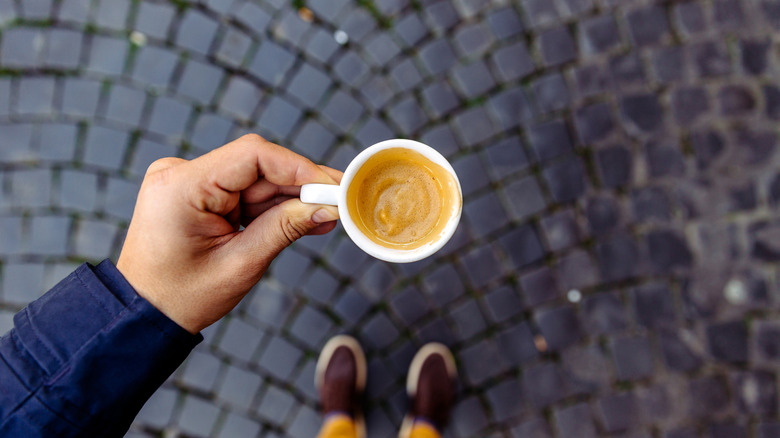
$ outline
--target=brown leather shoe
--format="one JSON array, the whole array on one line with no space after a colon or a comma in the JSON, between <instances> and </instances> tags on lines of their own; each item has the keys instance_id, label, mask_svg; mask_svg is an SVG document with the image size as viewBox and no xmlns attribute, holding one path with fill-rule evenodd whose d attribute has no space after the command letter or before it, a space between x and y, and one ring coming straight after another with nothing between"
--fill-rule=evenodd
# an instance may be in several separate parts
<instances>
[{"instance_id":1,"label":"brown leather shoe","mask_svg":"<svg viewBox=\"0 0 780 438\"><path fill-rule=\"evenodd\" d=\"M339 335L329 340L323 348L316 366L315 383L318 390L324 415L340 412L351 416L354 420L358 438L365 438L365 424L361 405L363 392L365 387L367 367L364 354L358 342L352 337L345 335Z\"/></svg>"},{"instance_id":2,"label":"brown leather shoe","mask_svg":"<svg viewBox=\"0 0 780 438\"><path fill-rule=\"evenodd\" d=\"M455 395L455 381L457 374L455 362L451 353L447 347L438 343L429 343L422 347L414 357L410 366L407 379L407 394L409 398L410 408L404 420L398 438L409 438L415 419L421 419L433 424L440 433L448 422Z\"/></svg>"}]
</instances>

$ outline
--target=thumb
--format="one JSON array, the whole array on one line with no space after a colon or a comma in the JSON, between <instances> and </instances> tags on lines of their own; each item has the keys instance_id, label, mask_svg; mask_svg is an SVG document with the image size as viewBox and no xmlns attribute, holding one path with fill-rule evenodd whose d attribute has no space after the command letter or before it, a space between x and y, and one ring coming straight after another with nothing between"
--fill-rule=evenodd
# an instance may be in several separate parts
<instances>
[{"instance_id":1,"label":"thumb","mask_svg":"<svg viewBox=\"0 0 780 438\"><path fill-rule=\"evenodd\" d=\"M297 197L286 201L269 209L254 220L244 229L240 236L240 244L250 255L255 261L268 264L285 248L323 223L333 221L339 218L337 207L302 203Z\"/></svg>"}]
</instances>

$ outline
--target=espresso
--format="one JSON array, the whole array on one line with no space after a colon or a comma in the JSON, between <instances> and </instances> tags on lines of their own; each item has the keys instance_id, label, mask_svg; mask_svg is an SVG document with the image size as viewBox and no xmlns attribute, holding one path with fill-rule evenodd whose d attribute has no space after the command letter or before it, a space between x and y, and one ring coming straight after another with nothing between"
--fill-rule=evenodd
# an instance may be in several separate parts
<instances>
[{"instance_id":1,"label":"espresso","mask_svg":"<svg viewBox=\"0 0 780 438\"><path fill-rule=\"evenodd\" d=\"M359 229L372 241L388 248L405 249L414 249L436 240L440 237L448 219L458 212L461 207L461 198L457 183L450 173L418 152L403 148L391 148L376 153L365 162L357 172L347 191L347 202L349 211Z\"/></svg>"}]
</instances>

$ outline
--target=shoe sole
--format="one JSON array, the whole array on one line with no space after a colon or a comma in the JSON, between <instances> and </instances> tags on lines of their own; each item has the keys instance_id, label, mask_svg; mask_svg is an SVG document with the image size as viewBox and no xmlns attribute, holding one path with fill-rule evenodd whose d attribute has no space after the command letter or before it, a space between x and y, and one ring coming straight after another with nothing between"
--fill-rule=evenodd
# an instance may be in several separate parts
<instances>
[{"instance_id":1,"label":"shoe sole","mask_svg":"<svg viewBox=\"0 0 780 438\"><path fill-rule=\"evenodd\" d=\"M323 348L316 365L315 372L315 385L318 391L321 391L325 371L329 362L336 349L342 346L349 348L355 358L357 371L356 376L356 389L361 396L366 386L367 368L366 361L364 353L357 340L350 336L346 335L339 335L330 339ZM355 415L354 422L357 435L357 438L366 438L366 428L362 410L358 410Z\"/></svg>"},{"instance_id":2,"label":"shoe sole","mask_svg":"<svg viewBox=\"0 0 780 438\"><path fill-rule=\"evenodd\" d=\"M414 357L410 365L407 377L406 388L407 396L410 402L416 396L416 392L422 367L426 359L433 354L439 354L444 360L448 375L452 381L457 377L457 369L454 358L449 348L442 344L438 343L428 343L419 350ZM412 427L414 423L414 418L411 413L407 413L404 418L398 436L400 438L410 438Z\"/></svg>"}]
</instances>

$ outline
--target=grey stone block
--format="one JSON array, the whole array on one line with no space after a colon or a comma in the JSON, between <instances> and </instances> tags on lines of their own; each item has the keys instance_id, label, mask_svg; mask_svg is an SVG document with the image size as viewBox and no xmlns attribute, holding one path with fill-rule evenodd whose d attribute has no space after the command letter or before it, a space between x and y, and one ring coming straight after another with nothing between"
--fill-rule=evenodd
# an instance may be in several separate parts
<instances>
[{"instance_id":1,"label":"grey stone block","mask_svg":"<svg viewBox=\"0 0 780 438\"><path fill-rule=\"evenodd\" d=\"M583 322L583 327L589 332L593 334L602 334L619 332L625 329L628 325L628 319L624 308L617 293L611 292L605 292L599 294L585 297L582 302L581 311Z\"/></svg>"},{"instance_id":2,"label":"grey stone block","mask_svg":"<svg viewBox=\"0 0 780 438\"><path fill-rule=\"evenodd\" d=\"M396 137L392 129L384 122L378 118L371 117L361 126L355 134L355 139L362 148L368 147L381 141L391 139Z\"/></svg>"},{"instance_id":3,"label":"grey stone block","mask_svg":"<svg viewBox=\"0 0 780 438\"><path fill-rule=\"evenodd\" d=\"M595 438L598 436L593 421L591 412L587 404L581 403L557 410L554 413L555 423L563 436L577 436L583 438Z\"/></svg>"},{"instance_id":4,"label":"grey stone block","mask_svg":"<svg viewBox=\"0 0 780 438\"><path fill-rule=\"evenodd\" d=\"M296 403L295 399L289 391L281 389L274 385L268 385L257 408L257 414L264 420L277 425L282 425L289 416ZM313 376L309 377L313 380Z\"/></svg>"},{"instance_id":5,"label":"grey stone block","mask_svg":"<svg viewBox=\"0 0 780 438\"><path fill-rule=\"evenodd\" d=\"M50 29L47 34L47 42L46 51L43 58L45 65L51 68L60 69L74 69L78 68L83 44L83 36L80 32L64 29Z\"/></svg>"},{"instance_id":6,"label":"grey stone block","mask_svg":"<svg viewBox=\"0 0 780 438\"><path fill-rule=\"evenodd\" d=\"M92 125L89 129L85 142L85 148L83 158L83 163L90 165L114 170L118 170L122 165L127 148L129 137L128 133L116 129L104 127L97 125Z\"/></svg>"},{"instance_id":7,"label":"grey stone block","mask_svg":"<svg viewBox=\"0 0 780 438\"><path fill-rule=\"evenodd\" d=\"M389 108L388 113L389 117L393 121L400 131L407 136L411 136L421 128L428 121L424 112L415 98L411 97L402 100Z\"/></svg>"},{"instance_id":8,"label":"grey stone block","mask_svg":"<svg viewBox=\"0 0 780 438\"><path fill-rule=\"evenodd\" d=\"M334 125L340 132L348 132L363 114L363 105L353 97L343 91L339 90L332 94L320 113L326 120Z\"/></svg>"},{"instance_id":9,"label":"grey stone block","mask_svg":"<svg viewBox=\"0 0 780 438\"><path fill-rule=\"evenodd\" d=\"M301 129L299 129L293 138L292 143L298 151L299 151L305 156L317 162L321 161L334 144L336 136L316 120L310 119L304 122Z\"/></svg>"},{"instance_id":10,"label":"grey stone block","mask_svg":"<svg viewBox=\"0 0 780 438\"><path fill-rule=\"evenodd\" d=\"M340 282L333 276L325 270L321 268L315 268L314 272L309 276L305 283L303 283L302 288L303 293L309 298L322 304L327 304L331 302L336 292L340 286Z\"/></svg>"},{"instance_id":11,"label":"grey stone block","mask_svg":"<svg viewBox=\"0 0 780 438\"><path fill-rule=\"evenodd\" d=\"M596 159L602 182L604 186L612 188L621 186L630 182L633 171L632 155L630 150L622 146L617 145L598 150L596 154Z\"/></svg>"},{"instance_id":12,"label":"grey stone block","mask_svg":"<svg viewBox=\"0 0 780 438\"><path fill-rule=\"evenodd\" d=\"M216 392L218 398L231 404L239 410L245 410L250 406L253 400L260 389L262 382L262 377L255 373L235 366L229 365L224 372L218 388Z\"/></svg>"},{"instance_id":13,"label":"grey stone block","mask_svg":"<svg viewBox=\"0 0 780 438\"><path fill-rule=\"evenodd\" d=\"M90 0L63 0L60 5L58 12L58 18L62 21L79 24L84 24L88 22L90 14L91 2Z\"/></svg>"},{"instance_id":14,"label":"grey stone block","mask_svg":"<svg viewBox=\"0 0 780 438\"><path fill-rule=\"evenodd\" d=\"M137 421L155 428L162 429L170 424L177 402L177 393L175 389L165 387L156 391L144 405L137 417Z\"/></svg>"},{"instance_id":15,"label":"grey stone block","mask_svg":"<svg viewBox=\"0 0 780 438\"><path fill-rule=\"evenodd\" d=\"M244 416L231 412L226 417L219 430L218 438L227 438L231 437L244 436L248 437L252 436L256 436L260 433L261 427L259 423Z\"/></svg>"},{"instance_id":16,"label":"grey stone block","mask_svg":"<svg viewBox=\"0 0 780 438\"><path fill-rule=\"evenodd\" d=\"M263 371L280 380L285 380L291 376L297 364L303 355L302 351L287 341L275 335L265 347L261 354L257 364Z\"/></svg>"},{"instance_id":17,"label":"grey stone block","mask_svg":"<svg viewBox=\"0 0 780 438\"><path fill-rule=\"evenodd\" d=\"M312 307L306 305L299 313L289 328L290 333L304 344L315 349L323 344L327 336L333 327L333 324L327 315Z\"/></svg>"},{"instance_id":18,"label":"grey stone block","mask_svg":"<svg viewBox=\"0 0 780 438\"><path fill-rule=\"evenodd\" d=\"M614 18L611 14L606 14L582 20L579 24L579 38L580 50L586 54L594 54L606 52L620 46L622 43L620 34Z\"/></svg>"},{"instance_id":19,"label":"grey stone block","mask_svg":"<svg viewBox=\"0 0 780 438\"><path fill-rule=\"evenodd\" d=\"M364 8L350 8L340 21L341 28L346 32L351 40L359 40L367 35L377 27L376 21Z\"/></svg>"},{"instance_id":20,"label":"grey stone block","mask_svg":"<svg viewBox=\"0 0 780 438\"><path fill-rule=\"evenodd\" d=\"M598 401L599 415L606 431L611 433L628 430L640 422L640 414L637 402L635 396L630 392L625 392L603 397Z\"/></svg>"},{"instance_id":21,"label":"grey stone block","mask_svg":"<svg viewBox=\"0 0 780 438\"><path fill-rule=\"evenodd\" d=\"M493 193L487 193L466 203L463 213L467 219L475 236L483 237L496 231L506 225L509 221L508 217L497 196Z\"/></svg>"},{"instance_id":22,"label":"grey stone block","mask_svg":"<svg viewBox=\"0 0 780 438\"><path fill-rule=\"evenodd\" d=\"M219 408L215 405L194 395L187 395L184 401L178 422L178 426L186 433L204 436L210 433L215 426L220 412Z\"/></svg>"},{"instance_id":23,"label":"grey stone block","mask_svg":"<svg viewBox=\"0 0 780 438\"><path fill-rule=\"evenodd\" d=\"M515 10L511 7L505 7L490 11L487 16L487 22L491 31L496 38L500 40L509 38L523 31L523 26L519 16Z\"/></svg>"},{"instance_id":24,"label":"grey stone block","mask_svg":"<svg viewBox=\"0 0 780 438\"><path fill-rule=\"evenodd\" d=\"M580 241L580 230L576 218L571 210L563 210L563 211L547 215L541 219L541 224L543 232L550 250L557 251L572 246Z\"/></svg>"},{"instance_id":25,"label":"grey stone block","mask_svg":"<svg viewBox=\"0 0 780 438\"><path fill-rule=\"evenodd\" d=\"M45 208L51 206L51 193L52 173L50 169L45 168L15 170L11 174L11 190L9 194L13 206L24 208Z\"/></svg>"},{"instance_id":26,"label":"grey stone block","mask_svg":"<svg viewBox=\"0 0 780 438\"><path fill-rule=\"evenodd\" d=\"M336 61L333 67L334 76L343 83L351 87L357 87L368 77L371 68L368 64L361 56L354 52L348 51ZM386 79L377 76L372 78L367 85L370 88L358 87L361 91L377 108L382 106L381 98L384 94L393 92L383 88L391 88Z\"/></svg>"},{"instance_id":27,"label":"grey stone block","mask_svg":"<svg viewBox=\"0 0 780 438\"><path fill-rule=\"evenodd\" d=\"M451 87L445 82L435 82L423 89L422 94L424 100L429 110L436 119L448 113L457 107L460 101Z\"/></svg>"},{"instance_id":28,"label":"grey stone block","mask_svg":"<svg viewBox=\"0 0 780 438\"><path fill-rule=\"evenodd\" d=\"M453 409L452 416L453 422L452 426L457 437L468 437L480 435L480 431L484 429L488 424L488 419L479 401L476 397L470 397L459 402Z\"/></svg>"},{"instance_id":29,"label":"grey stone block","mask_svg":"<svg viewBox=\"0 0 780 438\"><path fill-rule=\"evenodd\" d=\"M20 17L29 20L45 20L51 18L54 5L52 0L33 0L20 4Z\"/></svg>"},{"instance_id":30,"label":"grey stone block","mask_svg":"<svg viewBox=\"0 0 780 438\"><path fill-rule=\"evenodd\" d=\"M409 325L413 324L429 312L430 308L424 296L418 288L409 286L396 294L389 300L389 305L393 312L404 324Z\"/></svg>"},{"instance_id":31,"label":"grey stone block","mask_svg":"<svg viewBox=\"0 0 780 438\"><path fill-rule=\"evenodd\" d=\"M564 160L559 161L545 168L543 174L546 182L555 200L559 202L567 202L575 200L583 194L587 186L584 167L581 160L574 155Z\"/></svg>"},{"instance_id":32,"label":"grey stone block","mask_svg":"<svg viewBox=\"0 0 780 438\"><path fill-rule=\"evenodd\" d=\"M596 103L581 108L576 111L574 117L575 125L579 135L580 141L587 144L604 138L610 134L615 128L613 117L609 105L605 103Z\"/></svg>"},{"instance_id":33,"label":"grey stone block","mask_svg":"<svg viewBox=\"0 0 780 438\"><path fill-rule=\"evenodd\" d=\"M521 142L520 138L516 136L511 136L495 143L486 148L485 153L489 165L488 168L492 174L494 179L501 179L516 172L524 170L530 163Z\"/></svg>"},{"instance_id":34,"label":"grey stone block","mask_svg":"<svg viewBox=\"0 0 780 438\"><path fill-rule=\"evenodd\" d=\"M393 27L396 34L406 47L412 47L422 40L428 33L428 28L422 20L422 19L417 13L409 13L395 22Z\"/></svg>"},{"instance_id":35,"label":"grey stone block","mask_svg":"<svg viewBox=\"0 0 780 438\"><path fill-rule=\"evenodd\" d=\"M361 334L361 340L363 345L375 350L382 350L389 346L398 339L400 333L393 322L387 316L384 312L380 312L371 317L362 327Z\"/></svg>"},{"instance_id":36,"label":"grey stone block","mask_svg":"<svg viewBox=\"0 0 780 438\"><path fill-rule=\"evenodd\" d=\"M284 79L293 65L295 59L294 55L285 48L269 40L263 40L258 50L248 68L248 73L271 86L278 86Z\"/></svg>"},{"instance_id":37,"label":"grey stone block","mask_svg":"<svg viewBox=\"0 0 780 438\"><path fill-rule=\"evenodd\" d=\"M438 34L452 27L460 21L456 10L451 2L441 1L437 2L432 2L424 8L424 12L429 28Z\"/></svg>"},{"instance_id":38,"label":"grey stone block","mask_svg":"<svg viewBox=\"0 0 780 438\"><path fill-rule=\"evenodd\" d=\"M126 29L131 4L130 0L123 0L113 1L101 0L98 5L97 9L94 16L94 21L97 26L108 29L120 31Z\"/></svg>"},{"instance_id":39,"label":"grey stone block","mask_svg":"<svg viewBox=\"0 0 780 438\"><path fill-rule=\"evenodd\" d=\"M638 46L645 46L659 43L669 35L669 26L665 10L661 7L656 5L653 5L627 12L625 16L634 44Z\"/></svg>"},{"instance_id":40,"label":"grey stone block","mask_svg":"<svg viewBox=\"0 0 780 438\"><path fill-rule=\"evenodd\" d=\"M52 113L54 108L55 88L55 78L22 78L18 83L18 96L15 107L15 112L20 115L24 116L33 115L40 115L44 116Z\"/></svg>"},{"instance_id":41,"label":"grey stone block","mask_svg":"<svg viewBox=\"0 0 780 438\"><path fill-rule=\"evenodd\" d=\"M155 101L151 111L151 115L149 119L148 129L152 132L159 134L173 141L183 138L185 134L188 120L190 119L191 111L191 107L179 101L169 97L163 96L159 96Z\"/></svg>"},{"instance_id":42,"label":"grey stone block","mask_svg":"<svg viewBox=\"0 0 780 438\"><path fill-rule=\"evenodd\" d=\"M22 253L23 238L22 234L23 230L22 217L18 216L0 216L0 246L0 255L5 256L13 256Z\"/></svg>"},{"instance_id":43,"label":"grey stone block","mask_svg":"<svg viewBox=\"0 0 780 438\"><path fill-rule=\"evenodd\" d=\"M222 70L212 65L189 59L185 65L178 84L178 93L195 100L202 105L211 101L216 91L224 76ZM269 61L270 65L274 61Z\"/></svg>"},{"instance_id":44,"label":"grey stone block","mask_svg":"<svg viewBox=\"0 0 780 438\"><path fill-rule=\"evenodd\" d=\"M510 81L522 78L528 75L536 69L535 65L526 45L521 41L498 49L492 53L491 59L496 68L496 72L497 78L503 81Z\"/></svg>"},{"instance_id":45,"label":"grey stone block","mask_svg":"<svg viewBox=\"0 0 780 438\"><path fill-rule=\"evenodd\" d=\"M436 39L420 48L418 55L419 59L423 66L427 70L430 75L437 75L447 71L455 65L457 58L452 46L448 43L446 39ZM446 3L441 1L439 4Z\"/></svg>"},{"instance_id":46,"label":"grey stone block","mask_svg":"<svg viewBox=\"0 0 780 438\"><path fill-rule=\"evenodd\" d=\"M176 10L172 5L143 2L138 7L134 28L138 31L149 37L155 38L161 40L166 40L172 21L176 14Z\"/></svg>"},{"instance_id":47,"label":"grey stone block","mask_svg":"<svg viewBox=\"0 0 780 438\"><path fill-rule=\"evenodd\" d=\"M309 39L306 45L305 50L308 55L319 62L326 63L331 59L341 46L335 39L333 34L322 29L319 27Z\"/></svg>"},{"instance_id":48,"label":"grey stone block","mask_svg":"<svg viewBox=\"0 0 780 438\"><path fill-rule=\"evenodd\" d=\"M3 31L2 43L0 45L0 63L7 68L32 68L39 65L43 56L45 36L42 30L32 28L19 27Z\"/></svg>"},{"instance_id":49,"label":"grey stone block","mask_svg":"<svg viewBox=\"0 0 780 438\"><path fill-rule=\"evenodd\" d=\"M242 121L247 121L251 119L254 112L262 98L263 94L254 84L245 79L238 76L233 76L230 79L227 87L219 103L219 107L230 115Z\"/></svg>"},{"instance_id":50,"label":"grey stone block","mask_svg":"<svg viewBox=\"0 0 780 438\"><path fill-rule=\"evenodd\" d=\"M303 63L293 77L288 87L288 92L304 106L310 108L316 107L329 88L333 85L333 81L324 72L308 63Z\"/></svg>"},{"instance_id":51,"label":"grey stone block","mask_svg":"<svg viewBox=\"0 0 780 438\"><path fill-rule=\"evenodd\" d=\"M271 27L271 31L274 37L280 40L283 40L295 46L300 45L303 37L308 30L310 25L299 17L295 10L289 9L282 14Z\"/></svg>"},{"instance_id":52,"label":"grey stone block","mask_svg":"<svg viewBox=\"0 0 780 438\"><path fill-rule=\"evenodd\" d=\"M89 79L73 78L68 78L63 81L63 89L61 111L66 114L91 117L96 114L100 94L101 84L99 81Z\"/></svg>"},{"instance_id":53,"label":"grey stone block","mask_svg":"<svg viewBox=\"0 0 780 438\"><path fill-rule=\"evenodd\" d=\"M99 74L111 76L118 76L123 72L126 60L129 50L129 45L128 41L117 38L98 35L93 35L91 40L89 61L87 65L88 70Z\"/></svg>"},{"instance_id":54,"label":"grey stone block","mask_svg":"<svg viewBox=\"0 0 780 438\"><path fill-rule=\"evenodd\" d=\"M132 216L134 209L136 200L140 186L137 182L132 182L120 178L110 177L107 182L103 210L107 215L119 218L129 222Z\"/></svg>"},{"instance_id":55,"label":"grey stone block","mask_svg":"<svg viewBox=\"0 0 780 438\"><path fill-rule=\"evenodd\" d=\"M11 305L21 307L38 298L44 293L42 285L42 281L44 274L44 265L40 263L13 262L4 264L3 268L2 289L2 301Z\"/></svg>"},{"instance_id":56,"label":"grey stone block","mask_svg":"<svg viewBox=\"0 0 780 438\"><path fill-rule=\"evenodd\" d=\"M698 76L703 77L715 77L727 75L731 72L731 65L728 53L721 43L711 41L706 41L699 43L690 45L688 48Z\"/></svg>"},{"instance_id":57,"label":"grey stone block","mask_svg":"<svg viewBox=\"0 0 780 438\"><path fill-rule=\"evenodd\" d=\"M263 341L265 336L263 331L252 325L238 318L233 318L228 323L227 327L220 339L218 349L233 359L237 359L240 361L247 362L251 360L259 346Z\"/></svg>"},{"instance_id":58,"label":"grey stone block","mask_svg":"<svg viewBox=\"0 0 780 438\"><path fill-rule=\"evenodd\" d=\"M570 33L566 27L558 27L540 33L538 37L538 47L543 59L545 66L550 67L557 66L573 60L577 57L577 52L575 44Z\"/></svg>"},{"instance_id":59,"label":"grey stone block","mask_svg":"<svg viewBox=\"0 0 780 438\"><path fill-rule=\"evenodd\" d=\"M618 380L636 380L650 376L653 372L653 355L648 340L645 336L636 336L634 337L625 337L613 338L610 343L616 368Z\"/></svg>"},{"instance_id":60,"label":"grey stone block","mask_svg":"<svg viewBox=\"0 0 780 438\"><path fill-rule=\"evenodd\" d=\"M211 113L202 113L198 118L192 130L190 142L199 149L203 151L209 151L217 148L223 145L229 140L229 135L234 126L232 121L220 115Z\"/></svg>"},{"instance_id":61,"label":"grey stone block","mask_svg":"<svg viewBox=\"0 0 780 438\"><path fill-rule=\"evenodd\" d=\"M136 55L133 69L132 78L143 85L150 85L157 88L163 89L169 86L175 69L177 65L179 57L177 53L171 50L153 46L146 46L141 48Z\"/></svg>"},{"instance_id":62,"label":"grey stone block","mask_svg":"<svg viewBox=\"0 0 780 438\"><path fill-rule=\"evenodd\" d=\"M175 40L176 44L185 49L204 55L208 54L216 34L219 25L212 18L193 8L189 8L184 13L183 17L180 22Z\"/></svg>"},{"instance_id":63,"label":"grey stone block","mask_svg":"<svg viewBox=\"0 0 780 438\"><path fill-rule=\"evenodd\" d=\"M424 277L423 282L424 290L430 298L434 306L437 307L447 304L462 295L466 291L459 277L458 273L453 266L447 264L439 267Z\"/></svg>"},{"instance_id":64,"label":"grey stone block","mask_svg":"<svg viewBox=\"0 0 780 438\"><path fill-rule=\"evenodd\" d=\"M64 216L33 216L31 223L31 238L29 243L28 252L31 254L45 256L58 256L63 257L67 255L67 248L69 232L72 220L68 217Z\"/></svg>"},{"instance_id":65,"label":"grey stone block","mask_svg":"<svg viewBox=\"0 0 780 438\"><path fill-rule=\"evenodd\" d=\"M233 68L239 68L244 64L244 60L247 58L248 52L252 44L252 40L250 36L239 30L233 27L228 27L220 42L215 54L217 60Z\"/></svg>"},{"instance_id":66,"label":"grey stone block","mask_svg":"<svg viewBox=\"0 0 780 438\"><path fill-rule=\"evenodd\" d=\"M120 84L114 84L111 89L105 115L107 119L123 125L135 128L140 124L143 113L146 95L143 91Z\"/></svg>"},{"instance_id":67,"label":"grey stone block","mask_svg":"<svg viewBox=\"0 0 780 438\"><path fill-rule=\"evenodd\" d=\"M742 363L747 361L748 357L748 333L743 321L729 321L727 322L712 324L707 327L707 335L710 353L715 360L734 363Z\"/></svg>"},{"instance_id":68,"label":"grey stone block","mask_svg":"<svg viewBox=\"0 0 780 438\"><path fill-rule=\"evenodd\" d=\"M74 256L83 257L95 262L111 256L115 241L119 230L117 226L113 224L94 220L84 219L80 219L77 224L74 241Z\"/></svg>"},{"instance_id":69,"label":"grey stone block","mask_svg":"<svg viewBox=\"0 0 780 438\"><path fill-rule=\"evenodd\" d=\"M559 308L539 310L534 313L534 319L550 351L561 351L566 348L575 343L583 336L582 327L579 319L574 311L571 307L559 307Z\"/></svg>"},{"instance_id":70,"label":"grey stone block","mask_svg":"<svg viewBox=\"0 0 780 438\"><path fill-rule=\"evenodd\" d=\"M688 389L690 400L690 414L694 417L698 418L711 415L724 410L731 404L729 398L728 391L725 381L719 376L714 375L695 378L690 380Z\"/></svg>"},{"instance_id":71,"label":"grey stone block","mask_svg":"<svg viewBox=\"0 0 780 438\"><path fill-rule=\"evenodd\" d=\"M454 39L456 46L462 57L479 58L486 53L494 41L493 37L489 30L483 25L479 23L463 26L455 32Z\"/></svg>"},{"instance_id":72,"label":"grey stone block","mask_svg":"<svg viewBox=\"0 0 780 438\"><path fill-rule=\"evenodd\" d=\"M257 121L257 126L264 135L281 140L287 138L291 133L294 127L303 115L303 111L282 97L273 96L263 108Z\"/></svg>"}]
</instances>

